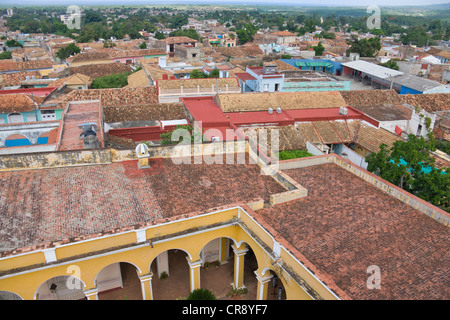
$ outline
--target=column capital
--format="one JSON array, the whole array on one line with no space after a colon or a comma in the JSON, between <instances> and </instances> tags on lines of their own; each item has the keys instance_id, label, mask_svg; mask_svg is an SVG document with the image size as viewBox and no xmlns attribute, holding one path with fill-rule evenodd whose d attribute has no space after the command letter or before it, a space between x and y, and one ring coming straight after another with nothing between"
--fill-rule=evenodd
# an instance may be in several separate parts
<instances>
[{"instance_id":1,"label":"column capital","mask_svg":"<svg viewBox=\"0 0 450 320\"><path fill-rule=\"evenodd\" d=\"M238 246L237 248L234 244L232 245L231 246L235 254L236 255L240 256L245 254L247 253L249 249L244 246L242 249L242 246L238 248Z\"/></svg>"},{"instance_id":2,"label":"column capital","mask_svg":"<svg viewBox=\"0 0 450 320\"><path fill-rule=\"evenodd\" d=\"M90 300L98 300L98 288L92 288L90 289L84 290L84 293L87 299Z\"/></svg>"},{"instance_id":3,"label":"column capital","mask_svg":"<svg viewBox=\"0 0 450 320\"><path fill-rule=\"evenodd\" d=\"M149 274L141 275L139 277L140 281L143 282L147 281L151 281L153 276L153 273L150 272Z\"/></svg>"},{"instance_id":4,"label":"column capital","mask_svg":"<svg viewBox=\"0 0 450 320\"><path fill-rule=\"evenodd\" d=\"M262 283L265 283L270 281L273 277L273 275L271 274L268 276L262 276L256 271L254 271L255 274L258 281Z\"/></svg>"},{"instance_id":5,"label":"column capital","mask_svg":"<svg viewBox=\"0 0 450 320\"><path fill-rule=\"evenodd\" d=\"M201 259L195 261L191 261L187 255L186 258L186 259L191 269L192 268L196 268L201 267L202 263L203 265L203 260Z\"/></svg>"}]
</instances>

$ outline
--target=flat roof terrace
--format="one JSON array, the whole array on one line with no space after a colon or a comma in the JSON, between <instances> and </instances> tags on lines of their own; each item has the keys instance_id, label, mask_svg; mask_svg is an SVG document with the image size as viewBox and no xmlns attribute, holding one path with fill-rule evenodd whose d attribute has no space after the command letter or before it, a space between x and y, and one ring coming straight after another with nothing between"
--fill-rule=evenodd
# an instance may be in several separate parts
<instances>
[{"instance_id":1,"label":"flat roof terrace","mask_svg":"<svg viewBox=\"0 0 450 320\"><path fill-rule=\"evenodd\" d=\"M237 157L233 164L228 164L224 155L223 164L194 164L176 164L169 158L150 158L150 169L139 169L135 160L120 162L112 164L19 171L0 172L0 252L21 248L43 245L55 241L93 234L114 233L114 229L146 223L189 213L200 212L227 205L243 202L248 203L259 197L269 202L270 195L287 191L270 176L261 175L259 166L255 164L237 164Z\"/></svg>"},{"instance_id":2,"label":"flat roof terrace","mask_svg":"<svg viewBox=\"0 0 450 320\"><path fill-rule=\"evenodd\" d=\"M351 299L446 299L450 298L449 235L449 228L381 190L334 163L328 163L286 170L282 171L308 189L308 197L262 209L256 213L295 249L294 256L309 267L328 287L337 291L342 291ZM367 284L370 275L367 271L368 267L374 265L380 267L381 289L368 289Z\"/></svg>"}]
</instances>

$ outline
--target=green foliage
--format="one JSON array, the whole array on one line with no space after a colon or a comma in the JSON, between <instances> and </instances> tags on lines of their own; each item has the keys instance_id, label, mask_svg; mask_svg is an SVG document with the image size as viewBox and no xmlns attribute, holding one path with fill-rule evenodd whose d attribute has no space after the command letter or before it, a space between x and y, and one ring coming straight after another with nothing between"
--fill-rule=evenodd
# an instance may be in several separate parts
<instances>
[{"instance_id":1,"label":"green foliage","mask_svg":"<svg viewBox=\"0 0 450 320\"><path fill-rule=\"evenodd\" d=\"M182 30L180 29L173 31L170 33L169 34L170 37L181 36L185 36L196 40L200 40L200 37L198 33L197 33L195 29L193 29L189 28L191 29L186 29Z\"/></svg>"},{"instance_id":2,"label":"green foliage","mask_svg":"<svg viewBox=\"0 0 450 320\"><path fill-rule=\"evenodd\" d=\"M367 170L376 174L382 178L419 197L447 211L450 210L450 174L441 174L441 170L436 169L434 165L434 158L431 157L430 152L435 149L435 140L431 138L428 142L422 137L417 138L415 135L410 135L408 141L396 141L389 151L386 145L382 144L378 153L373 153L366 157L368 164ZM422 169L428 167L432 170L428 173ZM449 172L447 167L444 171Z\"/></svg>"},{"instance_id":3,"label":"green foliage","mask_svg":"<svg viewBox=\"0 0 450 320\"><path fill-rule=\"evenodd\" d=\"M195 69L190 73L190 77L191 79L210 78L219 78L220 74L220 73L219 69L215 68L207 74L203 72L201 72L197 69Z\"/></svg>"},{"instance_id":4,"label":"green foliage","mask_svg":"<svg viewBox=\"0 0 450 320\"><path fill-rule=\"evenodd\" d=\"M4 51L0 53L0 60L7 59L12 59L12 52L10 51Z\"/></svg>"},{"instance_id":5,"label":"green foliage","mask_svg":"<svg viewBox=\"0 0 450 320\"><path fill-rule=\"evenodd\" d=\"M391 60L390 60L385 63L380 63L380 65L391 69L398 70L399 70L399 66L398 65L395 61Z\"/></svg>"},{"instance_id":6,"label":"green foliage","mask_svg":"<svg viewBox=\"0 0 450 320\"><path fill-rule=\"evenodd\" d=\"M187 300L216 300L216 298L214 295L210 290L206 289L199 288L192 291L187 298Z\"/></svg>"},{"instance_id":7,"label":"green foliage","mask_svg":"<svg viewBox=\"0 0 450 320\"><path fill-rule=\"evenodd\" d=\"M159 40L165 39L164 33L162 32L157 31L155 34L155 38Z\"/></svg>"},{"instance_id":8,"label":"green foliage","mask_svg":"<svg viewBox=\"0 0 450 320\"><path fill-rule=\"evenodd\" d=\"M283 150L285 151L280 151L278 155L280 161L281 160L286 160L298 158L308 157L313 156L313 155L305 150Z\"/></svg>"},{"instance_id":9,"label":"green foliage","mask_svg":"<svg viewBox=\"0 0 450 320\"><path fill-rule=\"evenodd\" d=\"M368 39L363 39L359 40L357 35L352 35L351 39L348 40L347 43L350 47L347 51L348 53L352 52L353 53L358 53L362 57L372 57L376 55L381 48L381 44L380 39L379 37L376 37Z\"/></svg>"},{"instance_id":10,"label":"green foliage","mask_svg":"<svg viewBox=\"0 0 450 320\"><path fill-rule=\"evenodd\" d=\"M140 49L146 49L147 47L147 45L145 41L143 41L139 46Z\"/></svg>"},{"instance_id":11,"label":"green foliage","mask_svg":"<svg viewBox=\"0 0 450 320\"><path fill-rule=\"evenodd\" d=\"M127 78L130 73L121 73L119 74L114 74L108 75L94 79L91 85L91 88L94 89L117 88L125 87L128 83Z\"/></svg>"},{"instance_id":12,"label":"green foliage","mask_svg":"<svg viewBox=\"0 0 450 320\"><path fill-rule=\"evenodd\" d=\"M173 130L166 133L160 135L161 145L166 145L179 144L177 143L184 144L190 144L205 141L203 136L196 127L194 130L191 125L177 125ZM172 137L176 131L176 137L173 142ZM189 134L189 141L186 141L186 139Z\"/></svg>"},{"instance_id":13,"label":"green foliage","mask_svg":"<svg viewBox=\"0 0 450 320\"><path fill-rule=\"evenodd\" d=\"M427 43L430 39L430 37L427 33L427 29L426 29L422 26L415 26L408 28L405 32L407 33L401 35L400 40L403 44L407 45L411 44L416 45L420 47L427 45Z\"/></svg>"},{"instance_id":14,"label":"green foliage","mask_svg":"<svg viewBox=\"0 0 450 320\"><path fill-rule=\"evenodd\" d=\"M80 48L73 43L72 43L67 46L60 49L56 52L56 57L62 60L64 60L71 56L71 55L79 53L81 51Z\"/></svg>"},{"instance_id":15,"label":"green foliage","mask_svg":"<svg viewBox=\"0 0 450 320\"><path fill-rule=\"evenodd\" d=\"M13 39L9 40L6 41L6 46L11 47L23 47L23 45L17 41Z\"/></svg>"},{"instance_id":16,"label":"green foliage","mask_svg":"<svg viewBox=\"0 0 450 320\"><path fill-rule=\"evenodd\" d=\"M323 31L319 34L325 39L335 39L336 37L335 33L333 32L329 32Z\"/></svg>"},{"instance_id":17,"label":"green foliage","mask_svg":"<svg viewBox=\"0 0 450 320\"><path fill-rule=\"evenodd\" d=\"M293 57L291 55L287 54L282 54L281 57L281 59L290 59Z\"/></svg>"},{"instance_id":18,"label":"green foliage","mask_svg":"<svg viewBox=\"0 0 450 320\"><path fill-rule=\"evenodd\" d=\"M240 29L236 31L236 34L240 43L243 44L253 41L253 37L256 33L258 30L259 29L255 26L251 24L247 23Z\"/></svg>"},{"instance_id":19,"label":"green foliage","mask_svg":"<svg viewBox=\"0 0 450 320\"><path fill-rule=\"evenodd\" d=\"M436 140L436 145L435 143L436 148L450 155L450 141L442 140Z\"/></svg>"},{"instance_id":20,"label":"green foliage","mask_svg":"<svg viewBox=\"0 0 450 320\"><path fill-rule=\"evenodd\" d=\"M313 48L315 52L315 56L322 56L325 49L325 48L320 41L317 46L313 46Z\"/></svg>"}]
</instances>

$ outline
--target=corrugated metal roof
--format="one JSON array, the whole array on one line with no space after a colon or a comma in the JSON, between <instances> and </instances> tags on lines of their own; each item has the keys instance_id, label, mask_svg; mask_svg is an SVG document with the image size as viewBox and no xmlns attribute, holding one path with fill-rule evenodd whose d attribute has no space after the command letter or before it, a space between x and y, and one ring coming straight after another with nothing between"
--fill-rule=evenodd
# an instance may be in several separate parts
<instances>
[{"instance_id":1,"label":"corrugated metal roof","mask_svg":"<svg viewBox=\"0 0 450 320\"><path fill-rule=\"evenodd\" d=\"M397 76L402 75L405 73L398 71L378 65L368 62L360 60L356 60L358 61L354 61L343 63L342 64L343 66L351 68L362 72L382 79L386 79L390 77L391 76Z\"/></svg>"}]
</instances>

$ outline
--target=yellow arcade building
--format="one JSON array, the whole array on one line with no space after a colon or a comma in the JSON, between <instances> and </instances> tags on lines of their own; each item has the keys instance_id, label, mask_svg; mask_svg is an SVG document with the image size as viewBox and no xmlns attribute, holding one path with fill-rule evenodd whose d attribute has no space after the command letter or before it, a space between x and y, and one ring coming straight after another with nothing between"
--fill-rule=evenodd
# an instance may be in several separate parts
<instances>
[{"instance_id":1,"label":"yellow arcade building","mask_svg":"<svg viewBox=\"0 0 450 320\"><path fill-rule=\"evenodd\" d=\"M161 147L157 154L137 159L135 155L119 156L116 150L102 150L113 156L100 164L85 155L92 151L84 150L82 158L93 162L59 161L52 163L49 159L74 156L75 151L48 153L47 160L35 165L42 155L23 155L0 170L0 298L5 299L43 300L60 299L106 299L114 289L123 287L125 268L135 274L138 295L126 297L132 299L156 300L164 298L164 287L172 277L179 277L176 270L181 266L187 270L171 290L175 290L185 282L187 288L180 288L176 295L181 298L197 288L211 289L222 275L225 266L231 270L231 290L248 289L248 299L264 300L274 297L273 285L276 278L280 290L275 298L295 300L312 299L364 299L447 298L448 268L444 259L448 245L448 214L336 155L317 156L280 162L276 167L264 167L251 161L252 155L244 154L246 163L193 163L175 163ZM379 282L372 282L371 266L377 266ZM400 288L407 282L409 286L408 292Z\"/></svg>"}]
</instances>

